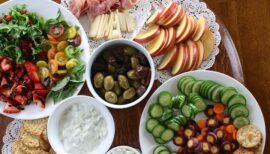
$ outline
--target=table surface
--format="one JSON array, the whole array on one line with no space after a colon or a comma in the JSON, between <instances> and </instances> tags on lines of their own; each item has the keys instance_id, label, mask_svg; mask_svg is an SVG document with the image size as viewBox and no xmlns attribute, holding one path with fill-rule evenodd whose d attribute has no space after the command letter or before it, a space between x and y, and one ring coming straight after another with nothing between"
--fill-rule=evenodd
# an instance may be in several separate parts
<instances>
[{"instance_id":1,"label":"table surface","mask_svg":"<svg viewBox=\"0 0 270 154\"><path fill-rule=\"evenodd\" d=\"M120 145L128 145L134 147L139 148L139 131L138 133L139 127L140 117L146 103L148 99L155 90L160 84L160 83L156 81L152 89L150 94L139 104L129 109L121 110L110 109L113 115L115 122L116 128L116 132L114 141L112 147ZM218 18L218 22L220 25L220 32L222 37L222 41L220 47L220 54L216 58L215 65L210 69L220 72L224 73L231 76L235 78L240 82L244 83L243 71L241 65L236 48L235 47L230 35L227 30L224 24ZM0 128L0 138L2 138L5 134L6 127L13 119L8 118L0 115L0 119L1 123ZM80 94L85 95L91 95L85 84ZM213 1L208 0L210 4ZM2 141L0 147L2 147Z\"/></svg>"}]
</instances>

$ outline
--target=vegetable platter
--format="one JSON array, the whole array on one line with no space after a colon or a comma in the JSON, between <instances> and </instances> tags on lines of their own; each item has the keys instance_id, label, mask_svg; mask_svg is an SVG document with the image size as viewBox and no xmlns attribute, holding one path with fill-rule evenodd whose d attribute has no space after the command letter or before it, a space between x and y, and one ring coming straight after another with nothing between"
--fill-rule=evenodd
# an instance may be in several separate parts
<instances>
[{"instance_id":1,"label":"vegetable platter","mask_svg":"<svg viewBox=\"0 0 270 154\"><path fill-rule=\"evenodd\" d=\"M261 150L263 151L265 144L266 135L264 118L260 108L255 98L244 86L234 79L221 73L210 71L191 71L172 78L159 87L153 94L148 101L145 107L140 121L139 134L141 149L144 154L160 153L173 153L173 151L178 151L178 153L188 152L188 150L194 151L215 152L229 153L235 151L237 147L249 145L251 148L250 144L243 145L241 139L246 138L240 133L247 127L257 127L259 131L258 135L252 138L259 138L256 144L261 144ZM231 138L224 134L231 133ZM200 149L196 148L198 144L200 144ZM219 114L225 114L219 118ZM239 148L238 151L244 150ZM235 134L233 135L234 130Z\"/></svg>"},{"instance_id":2,"label":"vegetable platter","mask_svg":"<svg viewBox=\"0 0 270 154\"><path fill-rule=\"evenodd\" d=\"M82 87L85 80L85 65L90 56L89 51L88 39L79 21L66 9L60 5L51 1L43 0L37 2L33 0L13 0L2 4L0 8L3 18L1 21L0 35L5 35L7 38L1 37L1 71L1 94L0 113L9 117L21 119L37 119L47 117L52 111L57 103L66 98L78 94Z\"/></svg>"}]
</instances>

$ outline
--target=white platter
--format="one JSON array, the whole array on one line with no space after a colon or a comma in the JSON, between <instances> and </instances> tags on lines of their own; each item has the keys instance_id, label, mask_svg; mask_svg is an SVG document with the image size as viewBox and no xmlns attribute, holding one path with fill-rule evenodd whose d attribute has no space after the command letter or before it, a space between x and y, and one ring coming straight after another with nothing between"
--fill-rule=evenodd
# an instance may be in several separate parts
<instances>
[{"instance_id":1,"label":"white platter","mask_svg":"<svg viewBox=\"0 0 270 154\"><path fill-rule=\"evenodd\" d=\"M184 76L192 76L196 78L196 79L207 80L212 80L217 82L225 86L231 86L235 87L238 91L238 92L242 94L246 97L247 101L247 105L250 112L249 118L252 124L256 125L261 130L263 135L262 150L263 151L265 146L266 134L265 123L263 115L258 103L254 97L249 91L246 87L236 80L226 75L217 72L211 71L205 71L201 70L203 71L194 71L181 74L172 78L160 86L153 94L148 101L145 107L142 115L140 121L139 132L139 136L141 149L143 154L152 154L153 149L157 146L151 134L146 131L145 127L145 123L148 117L148 112L147 112L150 104L151 104L157 100L158 93L165 90L172 92L172 94L176 94L180 92L178 90L176 86L176 85L179 79ZM173 149L171 150L177 150L175 146L171 142L167 145Z\"/></svg>"},{"instance_id":2,"label":"white platter","mask_svg":"<svg viewBox=\"0 0 270 154\"><path fill-rule=\"evenodd\" d=\"M27 5L27 9L31 12L35 12L40 16L44 17L44 19L55 18L57 14L58 10L60 10L62 14L62 16L69 24L79 26L80 28L80 33L82 40L80 47L84 50L81 56L81 60L82 60L86 63L90 57L89 50L89 46L87 37L80 23L67 9L56 3L52 1L48 0L39 0L38 2L35 0L11 0L0 5L0 13L7 13L9 12L9 8L17 4L25 4ZM31 105L26 106L24 110L16 114L9 114L3 113L3 108L5 104L6 103L0 102L0 113L4 115L12 118L28 120L33 119L37 119L49 116L54 109L55 107L54 103L51 101L47 101L45 109L41 109L38 107L33 103L31 103ZM83 85L82 83L77 89L73 95L77 95L80 91ZM86 75L84 75L84 80L86 79Z\"/></svg>"}]
</instances>

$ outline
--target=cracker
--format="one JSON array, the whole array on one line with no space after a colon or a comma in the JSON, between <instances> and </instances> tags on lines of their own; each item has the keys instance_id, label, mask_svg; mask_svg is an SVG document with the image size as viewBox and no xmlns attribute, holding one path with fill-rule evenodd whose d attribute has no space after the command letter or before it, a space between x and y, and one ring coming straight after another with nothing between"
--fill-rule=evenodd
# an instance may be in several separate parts
<instances>
[{"instance_id":1,"label":"cracker","mask_svg":"<svg viewBox=\"0 0 270 154\"><path fill-rule=\"evenodd\" d=\"M260 144L256 149L255 147L254 153L257 154L262 154L262 145Z\"/></svg>"},{"instance_id":2,"label":"cracker","mask_svg":"<svg viewBox=\"0 0 270 154\"><path fill-rule=\"evenodd\" d=\"M20 143L19 142L21 141L15 141L12 145L12 154L25 154L21 151L23 150L20 148Z\"/></svg>"},{"instance_id":3,"label":"cracker","mask_svg":"<svg viewBox=\"0 0 270 154\"><path fill-rule=\"evenodd\" d=\"M41 136L44 141L49 142L48 139L47 129L44 129L41 135Z\"/></svg>"},{"instance_id":4,"label":"cracker","mask_svg":"<svg viewBox=\"0 0 270 154\"><path fill-rule=\"evenodd\" d=\"M50 144L42 139L39 140L39 146L40 144L39 148L43 149L41 150L49 151L50 147Z\"/></svg>"},{"instance_id":5,"label":"cracker","mask_svg":"<svg viewBox=\"0 0 270 154\"><path fill-rule=\"evenodd\" d=\"M22 153L29 154L50 154L48 152L43 150L39 148L32 148L25 146L20 142L18 143L20 143L19 146L21 149Z\"/></svg>"},{"instance_id":6,"label":"cracker","mask_svg":"<svg viewBox=\"0 0 270 154\"><path fill-rule=\"evenodd\" d=\"M237 133L237 140L242 147L247 148L254 148L256 147L261 143L262 139L262 134L261 132L256 126L252 125L248 125L246 126L245 126L239 129Z\"/></svg>"},{"instance_id":7,"label":"cracker","mask_svg":"<svg viewBox=\"0 0 270 154\"><path fill-rule=\"evenodd\" d=\"M240 147L240 148L233 152L233 154L256 154L251 150L250 150Z\"/></svg>"},{"instance_id":8,"label":"cracker","mask_svg":"<svg viewBox=\"0 0 270 154\"><path fill-rule=\"evenodd\" d=\"M32 120L27 120L23 122L23 128L28 132L31 134L39 136L41 135L44 129L46 129L47 124L47 120L49 119L45 118L42 118L44 119Z\"/></svg>"},{"instance_id":9,"label":"cracker","mask_svg":"<svg viewBox=\"0 0 270 154\"><path fill-rule=\"evenodd\" d=\"M20 136L19 136L23 144L28 147L32 148L36 148L40 146L40 137L35 135L33 135L29 133L23 128L20 130Z\"/></svg>"},{"instance_id":10,"label":"cracker","mask_svg":"<svg viewBox=\"0 0 270 154\"><path fill-rule=\"evenodd\" d=\"M56 154L52 148L50 148L49 153L52 154Z\"/></svg>"}]
</instances>

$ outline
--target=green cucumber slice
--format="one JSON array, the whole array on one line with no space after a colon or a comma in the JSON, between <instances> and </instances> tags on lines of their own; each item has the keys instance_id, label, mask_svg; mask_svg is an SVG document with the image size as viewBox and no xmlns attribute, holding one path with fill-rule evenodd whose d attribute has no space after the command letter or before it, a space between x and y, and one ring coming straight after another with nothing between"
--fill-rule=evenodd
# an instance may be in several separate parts
<instances>
[{"instance_id":1,"label":"green cucumber slice","mask_svg":"<svg viewBox=\"0 0 270 154\"><path fill-rule=\"evenodd\" d=\"M225 88L222 86L217 87L215 90L214 90L212 94L211 99L213 102L220 102L221 100L221 96L220 95L221 91Z\"/></svg>"},{"instance_id":2,"label":"green cucumber slice","mask_svg":"<svg viewBox=\"0 0 270 154\"><path fill-rule=\"evenodd\" d=\"M184 81L187 79L195 80L195 78L191 76L186 76L184 77L183 77L179 80L177 84L177 89L178 87L179 92L183 92L181 90L181 87Z\"/></svg>"},{"instance_id":3,"label":"green cucumber slice","mask_svg":"<svg viewBox=\"0 0 270 154\"><path fill-rule=\"evenodd\" d=\"M165 127L159 124L155 127L154 128L152 132L153 136L157 138L159 138L164 130L165 130Z\"/></svg>"},{"instance_id":4,"label":"green cucumber slice","mask_svg":"<svg viewBox=\"0 0 270 154\"><path fill-rule=\"evenodd\" d=\"M149 109L149 115L153 118L160 118L161 117L163 113L163 110L162 106L156 103L157 104L153 104Z\"/></svg>"},{"instance_id":5,"label":"green cucumber slice","mask_svg":"<svg viewBox=\"0 0 270 154\"><path fill-rule=\"evenodd\" d=\"M232 109L230 113L232 119L234 119L240 116L247 117L249 116L249 112L246 106L245 105L242 105L238 106Z\"/></svg>"},{"instance_id":6,"label":"green cucumber slice","mask_svg":"<svg viewBox=\"0 0 270 154\"><path fill-rule=\"evenodd\" d=\"M192 93L198 93L199 95L199 91L201 86L203 82L202 80L200 80L196 81L193 85L192 89Z\"/></svg>"},{"instance_id":7,"label":"green cucumber slice","mask_svg":"<svg viewBox=\"0 0 270 154\"><path fill-rule=\"evenodd\" d=\"M167 91L162 91L164 92L159 93L158 97L158 101L161 106L166 107L171 107L172 105L172 94L171 93Z\"/></svg>"},{"instance_id":8,"label":"green cucumber slice","mask_svg":"<svg viewBox=\"0 0 270 154\"><path fill-rule=\"evenodd\" d=\"M173 110L170 108L165 108L163 113L161 117L160 116L159 121L163 123L169 119L172 118L173 114Z\"/></svg>"},{"instance_id":9,"label":"green cucumber slice","mask_svg":"<svg viewBox=\"0 0 270 154\"><path fill-rule=\"evenodd\" d=\"M163 131L162 135L161 133L161 139L165 141L166 142L168 142L173 139L174 135L174 131L170 129L165 129L165 131Z\"/></svg>"},{"instance_id":10,"label":"green cucumber slice","mask_svg":"<svg viewBox=\"0 0 270 154\"><path fill-rule=\"evenodd\" d=\"M153 151L153 154L157 154L161 151L165 150L169 150L168 147L167 147L163 145L161 145L157 146Z\"/></svg>"},{"instance_id":11,"label":"green cucumber slice","mask_svg":"<svg viewBox=\"0 0 270 154\"><path fill-rule=\"evenodd\" d=\"M229 108L234 105L237 104L247 105L246 104L246 99L243 95L239 94L234 95L230 100L229 99L228 106Z\"/></svg>"},{"instance_id":12,"label":"green cucumber slice","mask_svg":"<svg viewBox=\"0 0 270 154\"><path fill-rule=\"evenodd\" d=\"M155 119L149 118L146 122L146 130L150 133L152 133L153 129L160 123Z\"/></svg>"},{"instance_id":13,"label":"green cucumber slice","mask_svg":"<svg viewBox=\"0 0 270 154\"><path fill-rule=\"evenodd\" d=\"M225 104L226 105L227 105L229 101L233 96L237 94L237 93L236 89L232 88L234 89L229 88L225 88L225 91L223 90L221 98L221 102Z\"/></svg>"},{"instance_id":14,"label":"green cucumber slice","mask_svg":"<svg viewBox=\"0 0 270 154\"><path fill-rule=\"evenodd\" d=\"M155 142L159 144L165 144L166 142L160 138L155 138Z\"/></svg>"},{"instance_id":15,"label":"green cucumber slice","mask_svg":"<svg viewBox=\"0 0 270 154\"><path fill-rule=\"evenodd\" d=\"M193 111L191 107L187 105L184 105L181 110L181 111L183 115L184 116L189 119L190 117L191 119L192 113Z\"/></svg>"},{"instance_id":16,"label":"green cucumber slice","mask_svg":"<svg viewBox=\"0 0 270 154\"><path fill-rule=\"evenodd\" d=\"M233 125L237 128L239 129L240 128L246 125L250 124L250 120L246 117L241 116L236 118L233 120Z\"/></svg>"}]
</instances>

